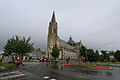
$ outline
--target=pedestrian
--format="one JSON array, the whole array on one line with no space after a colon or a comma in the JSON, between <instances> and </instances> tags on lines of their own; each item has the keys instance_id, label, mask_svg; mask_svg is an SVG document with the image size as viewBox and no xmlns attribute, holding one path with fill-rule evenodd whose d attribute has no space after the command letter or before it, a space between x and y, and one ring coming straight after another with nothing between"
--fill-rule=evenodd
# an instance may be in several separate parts
<instances>
[{"instance_id":1,"label":"pedestrian","mask_svg":"<svg viewBox=\"0 0 120 80\"><path fill-rule=\"evenodd\" d=\"M20 63L20 67L22 67L22 58L19 59Z\"/></svg>"},{"instance_id":2,"label":"pedestrian","mask_svg":"<svg viewBox=\"0 0 120 80\"><path fill-rule=\"evenodd\" d=\"M14 61L14 57L12 57L12 64L16 63Z\"/></svg>"},{"instance_id":3,"label":"pedestrian","mask_svg":"<svg viewBox=\"0 0 120 80\"><path fill-rule=\"evenodd\" d=\"M16 68L18 68L19 64L18 60L17 58L16 64Z\"/></svg>"},{"instance_id":4,"label":"pedestrian","mask_svg":"<svg viewBox=\"0 0 120 80\"><path fill-rule=\"evenodd\" d=\"M21 67L22 67L22 59L20 58L21 59L17 59L16 66L16 68Z\"/></svg>"}]
</instances>

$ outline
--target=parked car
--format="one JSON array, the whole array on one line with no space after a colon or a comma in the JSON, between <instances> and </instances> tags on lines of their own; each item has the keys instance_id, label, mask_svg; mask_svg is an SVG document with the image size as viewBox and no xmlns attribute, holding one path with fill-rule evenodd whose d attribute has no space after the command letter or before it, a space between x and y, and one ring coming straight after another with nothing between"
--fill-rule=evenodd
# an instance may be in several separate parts
<instances>
[{"instance_id":1,"label":"parked car","mask_svg":"<svg viewBox=\"0 0 120 80\"><path fill-rule=\"evenodd\" d=\"M48 62L48 58L42 58L44 59L40 59L40 62Z\"/></svg>"},{"instance_id":2,"label":"parked car","mask_svg":"<svg viewBox=\"0 0 120 80\"><path fill-rule=\"evenodd\" d=\"M31 60L35 61L40 62L40 58L34 58Z\"/></svg>"}]
</instances>

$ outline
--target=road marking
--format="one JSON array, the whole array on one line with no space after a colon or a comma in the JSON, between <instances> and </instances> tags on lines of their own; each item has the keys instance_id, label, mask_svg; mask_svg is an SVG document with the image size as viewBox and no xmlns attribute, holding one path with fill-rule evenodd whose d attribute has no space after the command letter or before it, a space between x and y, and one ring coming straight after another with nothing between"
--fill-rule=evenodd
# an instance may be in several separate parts
<instances>
[{"instance_id":1,"label":"road marking","mask_svg":"<svg viewBox=\"0 0 120 80\"><path fill-rule=\"evenodd\" d=\"M18 75L14 75L6 77L1 77L1 79L6 79L11 78L24 76L26 74L20 74Z\"/></svg>"},{"instance_id":2,"label":"road marking","mask_svg":"<svg viewBox=\"0 0 120 80\"><path fill-rule=\"evenodd\" d=\"M42 78L47 79L50 78L48 77L50 76L46 76Z\"/></svg>"},{"instance_id":3,"label":"road marking","mask_svg":"<svg viewBox=\"0 0 120 80\"><path fill-rule=\"evenodd\" d=\"M24 76L26 74L21 73L23 72L17 71L11 71L13 72L8 72L0 74L0 80L12 78Z\"/></svg>"},{"instance_id":4,"label":"road marking","mask_svg":"<svg viewBox=\"0 0 120 80\"><path fill-rule=\"evenodd\" d=\"M10 74L15 73L19 73L19 71L11 71L13 72L9 72L1 74L0 75L0 76Z\"/></svg>"}]
</instances>

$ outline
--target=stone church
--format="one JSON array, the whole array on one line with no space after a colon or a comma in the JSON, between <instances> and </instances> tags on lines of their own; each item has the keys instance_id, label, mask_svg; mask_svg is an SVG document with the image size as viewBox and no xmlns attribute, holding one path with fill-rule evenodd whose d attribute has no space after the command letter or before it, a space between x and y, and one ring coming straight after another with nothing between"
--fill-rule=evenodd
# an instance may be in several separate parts
<instances>
[{"instance_id":1,"label":"stone church","mask_svg":"<svg viewBox=\"0 0 120 80\"><path fill-rule=\"evenodd\" d=\"M56 43L57 45L57 46L60 51L59 59L68 59L66 58L70 57L70 59L77 59L78 54L81 46L82 46L82 43L80 39L80 42L77 42L73 41L73 40L71 36L70 37L68 41L65 41L59 38L58 33L58 28L57 23L55 17L55 13L53 12L52 18L49 24L48 31L47 47L46 52L46 57L50 59L52 59L53 58L51 54L52 50L52 49Z\"/></svg>"}]
</instances>

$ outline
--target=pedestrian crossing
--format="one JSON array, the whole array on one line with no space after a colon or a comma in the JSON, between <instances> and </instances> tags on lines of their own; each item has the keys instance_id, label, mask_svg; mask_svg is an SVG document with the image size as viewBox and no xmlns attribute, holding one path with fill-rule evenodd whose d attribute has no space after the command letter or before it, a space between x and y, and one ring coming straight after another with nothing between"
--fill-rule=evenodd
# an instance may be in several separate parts
<instances>
[{"instance_id":1,"label":"pedestrian crossing","mask_svg":"<svg viewBox=\"0 0 120 80\"><path fill-rule=\"evenodd\" d=\"M17 71L12 71L4 72L0 73L0 80L30 80L30 76L28 76L21 71L19 71L15 70ZM44 76L43 79L39 79L42 80L57 80L54 78L49 77L51 76Z\"/></svg>"},{"instance_id":2,"label":"pedestrian crossing","mask_svg":"<svg viewBox=\"0 0 120 80\"><path fill-rule=\"evenodd\" d=\"M21 77L25 76L25 74L19 71L10 71L8 72L0 73L0 80L6 80L11 79L12 80L12 79Z\"/></svg>"}]
</instances>

